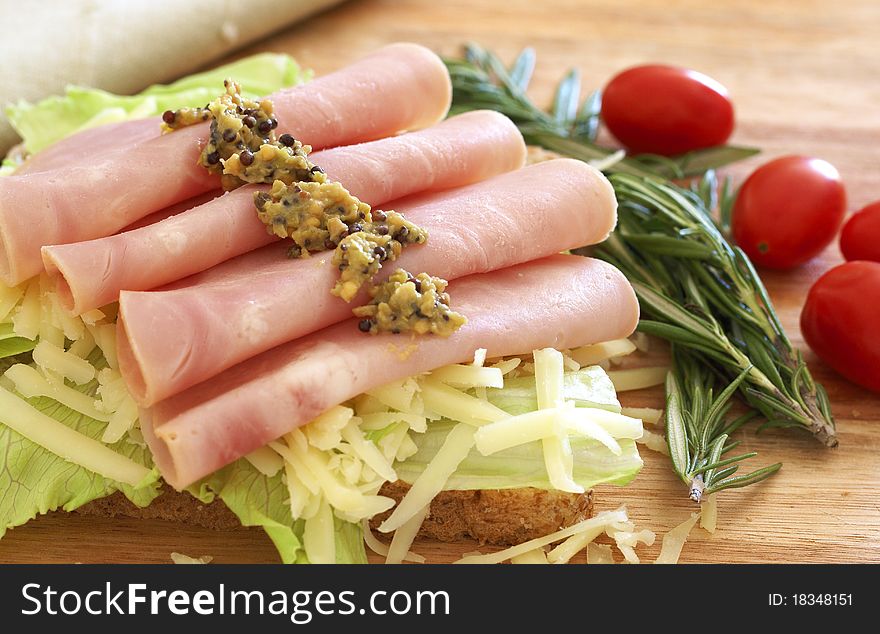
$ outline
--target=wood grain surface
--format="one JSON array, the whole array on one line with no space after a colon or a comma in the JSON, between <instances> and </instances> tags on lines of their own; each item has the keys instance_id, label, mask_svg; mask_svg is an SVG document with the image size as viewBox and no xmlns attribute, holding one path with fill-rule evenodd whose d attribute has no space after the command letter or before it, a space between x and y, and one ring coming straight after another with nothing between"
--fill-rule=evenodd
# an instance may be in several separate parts
<instances>
[{"instance_id":1,"label":"wood grain surface","mask_svg":"<svg viewBox=\"0 0 880 634\"><path fill-rule=\"evenodd\" d=\"M330 71L389 41L418 41L444 54L456 54L464 41L477 41L509 60L526 44L537 48L538 61L532 94L540 104L548 103L554 84L570 66L580 68L586 87L599 86L617 70L636 63L659 61L697 68L727 85L736 103L738 123L733 142L760 146L764 154L731 170L738 179L765 160L783 154L809 154L827 159L838 167L848 186L850 211L880 197L880 2L858 0L835 6L823 1L741 0L708 3L701 0L584 1L580 0L425 1L353 1L241 52L240 56L266 50L287 52L318 73ZM758 450L760 463L784 462L781 473L761 485L721 494L718 531L713 535L695 529L681 559L690 562L880 562L880 399L842 380L812 354L806 354L815 376L827 386L839 427L840 449L827 451L806 435L774 431L757 436L752 427L739 434L745 450ZM213 556L217 562L277 562L271 542L258 530L210 531L158 521L105 520L66 514L50 514L9 532L0 543L0 562L167 562L171 551ZM661 534L688 517L694 509L669 467L666 457L644 450L645 468L629 488L599 487L596 498L598 511L626 504L639 526ZM799 312L810 283L841 260L836 243L817 259L793 273L763 273L782 320L796 345L805 348L798 327ZM475 548L475 543L450 545L428 542L415 546L433 562L450 561ZM626 406L662 406L660 389L621 394ZM649 562L659 551L659 543L640 551Z\"/></svg>"}]
</instances>

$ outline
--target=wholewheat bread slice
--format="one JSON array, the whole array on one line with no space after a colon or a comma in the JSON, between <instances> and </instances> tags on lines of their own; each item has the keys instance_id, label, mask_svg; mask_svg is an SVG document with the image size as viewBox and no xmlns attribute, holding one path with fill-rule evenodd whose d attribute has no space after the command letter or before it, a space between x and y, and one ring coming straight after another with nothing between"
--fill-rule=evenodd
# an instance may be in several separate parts
<instances>
[{"instance_id":1,"label":"wholewheat bread slice","mask_svg":"<svg viewBox=\"0 0 880 634\"><path fill-rule=\"evenodd\" d=\"M587 518L592 514L592 491L582 494L573 494L529 488L471 491L443 491L433 500L429 514L421 528L418 536L448 542L472 539L488 544L510 546L548 534ZM76 510L80 514L108 517L128 517L146 519L158 519L189 524L216 530L229 530L240 526L239 519L220 501L205 505L188 493L175 491L166 486L164 492L146 508L138 508L119 493L89 503ZM399 501L409 489L409 485L398 482L385 484L380 493ZM371 525L375 528L390 512L373 518Z\"/></svg>"}]
</instances>

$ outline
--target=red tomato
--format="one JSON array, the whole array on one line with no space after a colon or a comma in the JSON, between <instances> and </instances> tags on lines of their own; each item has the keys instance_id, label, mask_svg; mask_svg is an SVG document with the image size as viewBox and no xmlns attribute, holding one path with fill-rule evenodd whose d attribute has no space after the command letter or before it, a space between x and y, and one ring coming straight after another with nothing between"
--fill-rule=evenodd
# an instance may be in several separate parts
<instances>
[{"instance_id":1,"label":"red tomato","mask_svg":"<svg viewBox=\"0 0 880 634\"><path fill-rule=\"evenodd\" d=\"M840 237L840 244L841 250L846 260L868 260L880 262L880 200L867 206L852 216L845 224Z\"/></svg>"},{"instance_id":2,"label":"red tomato","mask_svg":"<svg viewBox=\"0 0 880 634\"><path fill-rule=\"evenodd\" d=\"M819 254L835 237L844 218L846 203L845 190L837 170L829 163L819 159L796 156L789 156L774 160L762 166L752 173L739 190L733 209L731 222L734 239L756 264L769 268L786 269L800 265Z\"/></svg>"},{"instance_id":3,"label":"red tomato","mask_svg":"<svg viewBox=\"0 0 880 634\"><path fill-rule=\"evenodd\" d=\"M863 261L845 263L830 270L815 283L809 292L801 317L801 329L808 344L825 362L850 381L872 390L880 392L880 339L877 335L877 306L880 302L880 263Z\"/></svg>"},{"instance_id":4,"label":"red tomato","mask_svg":"<svg viewBox=\"0 0 880 634\"><path fill-rule=\"evenodd\" d=\"M630 68L613 77L603 91L601 113L603 121L614 136L632 152L671 155L722 144L730 137L734 126L734 110L725 87L711 78L696 71L665 65L647 65Z\"/></svg>"}]
</instances>

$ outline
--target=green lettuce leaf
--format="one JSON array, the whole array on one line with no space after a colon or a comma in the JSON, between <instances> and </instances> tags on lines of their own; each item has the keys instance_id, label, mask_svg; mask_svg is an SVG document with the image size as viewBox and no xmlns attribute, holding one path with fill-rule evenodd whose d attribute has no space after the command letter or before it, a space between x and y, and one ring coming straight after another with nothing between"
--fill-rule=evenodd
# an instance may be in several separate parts
<instances>
[{"instance_id":1,"label":"green lettuce leaf","mask_svg":"<svg viewBox=\"0 0 880 634\"><path fill-rule=\"evenodd\" d=\"M576 371L564 373L563 391L564 399L575 402L578 406L599 408L619 413L621 409L613 384L607 373L600 366L589 366ZM490 402L512 415L518 415L537 409L537 395L534 377L527 376L504 380L504 388L487 390L487 397Z\"/></svg>"},{"instance_id":2,"label":"green lettuce leaf","mask_svg":"<svg viewBox=\"0 0 880 634\"><path fill-rule=\"evenodd\" d=\"M547 474L541 442L533 442L498 452L489 456L483 456L474 448L446 483L445 490L507 489L511 488L532 487L543 489L553 489ZM643 465L635 441L624 439L617 439L622 449L621 455L615 456L603 445L593 440L572 438L571 443L574 460L573 478L577 483L587 489L602 483L626 485L637 475ZM452 421L443 420L429 423L427 433L410 435L418 448L418 452L404 461L395 463L395 469L400 479L411 484L418 477L433 458L456 423Z\"/></svg>"},{"instance_id":3,"label":"green lettuce leaf","mask_svg":"<svg viewBox=\"0 0 880 634\"><path fill-rule=\"evenodd\" d=\"M276 547L283 563L308 563L302 540L304 521L294 521L291 516L288 491L280 472L270 478L257 471L248 461L241 459L213 474L189 491L205 503L209 503L217 497L236 515L244 526L254 526L263 528ZM335 527L337 563L367 563L361 526L337 518Z\"/></svg>"},{"instance_id":4,"label":"green lettuce leaf","mask_svg":"<svg viewBox=\"0 0 880 634\"><path fill-rule=\"evenodd\" d=\"M0 359L15 356L32 350L36 345L36 341L22 337L16 336L13 330L13 324L9 322L0 324Z\"/></svg>"},{"instance_id":5,"label":"green lettuce leaf","mask_svg":"<svg viewBox=\"0 0 880 634\"><path fill-rule=\"evenodd\" d=\"M466 490L532 487L543 489L553 488L548 478L541 442L534 442L508 449L489 456L482 456L476 449L472 450L446 484L445 490ZM623 452L617 457L599 442L585 438L571 439L574 460L574 481L588 489L600 483L627 485L640 470L643 464L635 442L627 439L617 439ZM606 372L596 365L564 374L564 397L580 407L593 407L619 412L621 408L612 383ZM429 423L427 431L422 434L410 434L418 449L416 454L394 465L398 475L405 482L412 483L422 472L439 450L456 421L441 420ZM504 388L486 390L490 402L512 415L518 415L538 409L534 376L506 379Z\"/></svg>"},{"instance_id":6,"label":"green lettuce leaf","mask_svg":"<svg viewBox=\"0 0 880 634\"><path fill-rule=\"evenodd\" d=\"M152 457L147 449L124 439L110 446L114 450L151 469L151 478L138 488L110 480L65 460L22 436L5 425L0 424L0 539L7 529L22 525L37 515L58 509L71 511L88 502L121 491L137 506L145 507L160 494L159 472L153 468ZM99 439L106 427L105 423L80 414L46 397L26 399L35 408L90 438ZM98 385L96 380L76 389L94 396ZM106 366L99 354L89 359L99 368Z\"/></svg>"},{"instance_id":7,"label":"green lettuce leaf","mask_svg":"<svg viewBox=\"0 0 880 634\"><path fill-rule=\"evenodd\" d=\"M298 84L308 79L309 73L303 72L291 57L279 54L265 53L246 58L205 72L189 76L168 85L154 85L133 96L122 96L91 88L69 86L64 95L51 97L34 104L21 101L6 108L5 113L12 126L21 137L27 151L34 153L75 132L100 125L156 115L170 109L201 106L215 98L222 90L222 80L230 77L241 83L245 94L250 97L262 96L282 88Z\"/></svg>"}]
</instances>

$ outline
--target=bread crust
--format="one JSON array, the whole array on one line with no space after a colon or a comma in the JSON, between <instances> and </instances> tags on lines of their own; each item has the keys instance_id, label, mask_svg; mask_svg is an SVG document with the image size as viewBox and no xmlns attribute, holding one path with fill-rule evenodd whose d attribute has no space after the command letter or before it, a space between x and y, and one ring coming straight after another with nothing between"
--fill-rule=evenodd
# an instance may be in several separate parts
<instances>
[{"instance_id":1,"label":"bread crust","mask_svg":"<svg viewBox=\"0 0 880 634\"><path fill-rule=\"evenodd\" d=\"M592 490L580 495L529 488L471 491L443 491L432 502L430 512L422 526L418 536L448 542L472 539L484 543L507 546L516 544L545 535L590 517L592 510ZM237 518L222 502L204 504L190 494L178 492L166 486L161 495L146 508L137 507L119 493L89 503L76 510L80 514L108 517L125 517L163 520L189 524L215 530L231 530L241 526ZM385 483L380 493L399 501L410 488L405 482ZM371 525L374 529L391 511L373 518Z\"/></svg>"}]
</instances>

